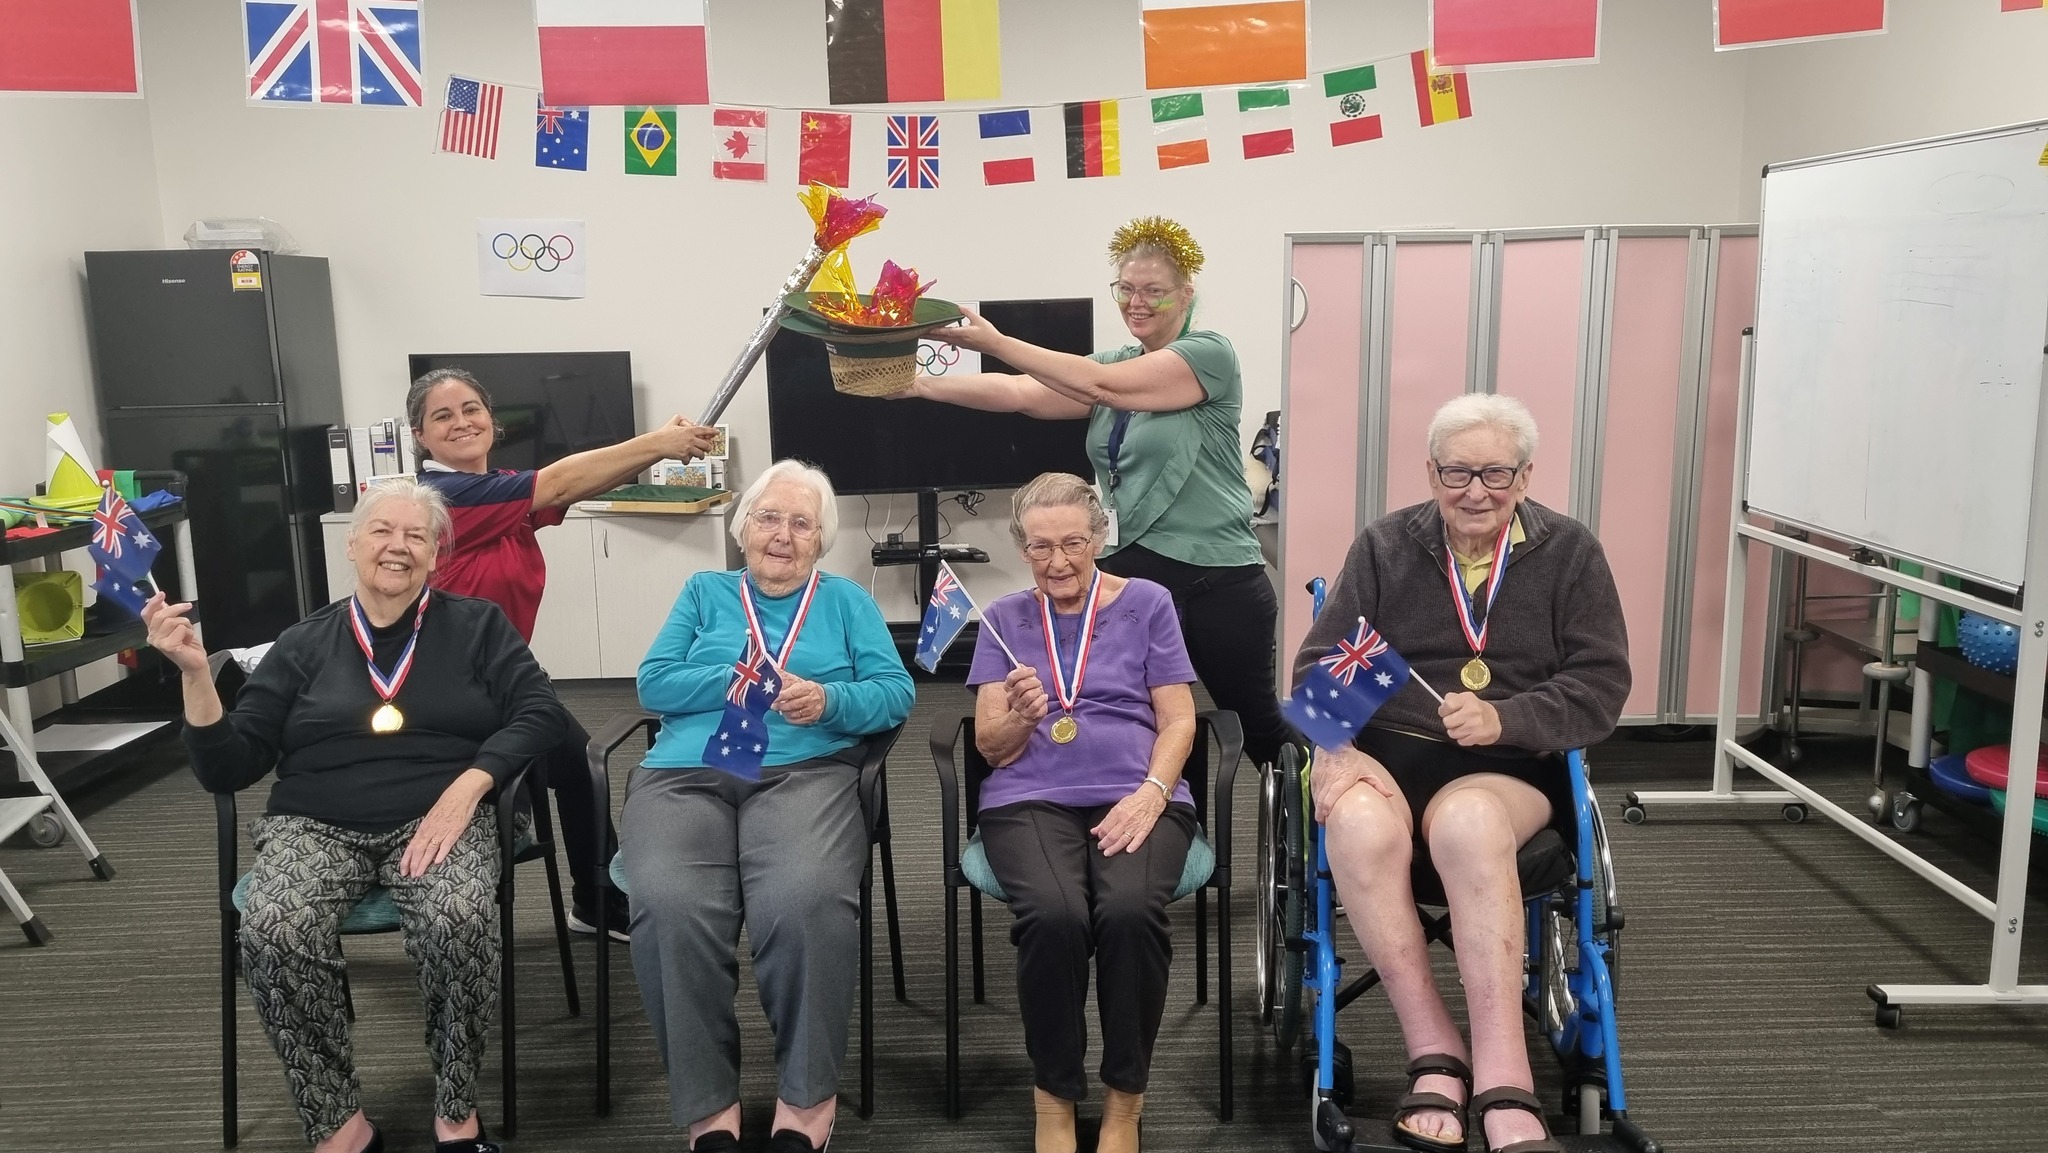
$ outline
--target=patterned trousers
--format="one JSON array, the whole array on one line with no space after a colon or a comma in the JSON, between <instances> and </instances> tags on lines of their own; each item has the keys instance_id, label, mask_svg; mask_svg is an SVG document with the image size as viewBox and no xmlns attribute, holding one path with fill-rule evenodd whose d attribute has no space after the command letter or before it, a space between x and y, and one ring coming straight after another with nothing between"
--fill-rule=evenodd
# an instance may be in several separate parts
<instances>
[{"instance_id":1,"label":"patterned trousers","mask_svg":"<svg viewBox=\"0 0 2048 1153\"><path fill-rule=\"evenodd\" d=\"M480 806L447 858L418 878L401 877L399 863L419 821L386 833L361 833L300 816L266 816L252 826L256 855L241 933L244 967L254 1004L273 1047L281 1058L309 1143L331 1137L359 1108L359 1086L352 1058L338 926L373 885L387 886L401 914L404 949L415 965L426 1006L426 1038L436 1077L436 1114L458 1122L472 1113L475 1083L500 987L497 892L500 866L494 806Z\"/></svg>"}]
</instances>

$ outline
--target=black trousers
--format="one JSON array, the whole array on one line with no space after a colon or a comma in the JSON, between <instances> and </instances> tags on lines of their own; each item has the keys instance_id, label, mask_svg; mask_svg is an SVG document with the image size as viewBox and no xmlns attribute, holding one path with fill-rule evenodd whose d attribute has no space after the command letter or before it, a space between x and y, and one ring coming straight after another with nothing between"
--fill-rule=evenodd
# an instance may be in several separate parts
<instances>
[{"instance_id":1,"label":"black trousers","mask_svg":"<svg viewBox=\"0 0 2048 1153\"><path fill-rule=\"evenodd\" d=\"M990 866L1010 899L1017 956L1018 999L1037 1086L1058 1097L1077 1101L1086 1098L1087 999L1090 955L1095 958L1098 1011L1105 1045L1099 1075L1105 1086L1129 1093L1143 1093L1164 1008L1172 949L1166 907L1177 885L1197 827L1192 806L1170 804L1139 851L1104 857L1089 834L1112 806L1079 808L1029 800L981 813L979 827Z\"/></svg>"},{"instance_id":2,"label":"black trousers","mask_svg":"<svg viewBox=\"0 0 2048 1153\"><path fill-rule=\"evenodd\" d=\"M1274 649L1278 614L1277 597L1262 565L1207 567L1188 564L1132 544L1101 560L1099 567L1117 576L1143 578L1165 586L1172 593L1193 667L1218 707L1236 712L1244 727L1246 752L1257 765L1275 763L1281 743L1300 740L1280 713Z\"/></svg>"},{"instance_id":3,"label":"black trousers","mask_svg":"<svg viewBox=\"0 0 2048 1153\"><path fill-rule=\"evenodd\" d=\"M553 792L560 825L558 831L571 875L574 906L590 916L601 915L596 904L598 875L618 849L615 828L607 816L604 844L596 844L595 824L597 799L593 795L587 757L589 735L571 714L563 742L544 756L545 784Z\"/></svg>"}]
</instances>

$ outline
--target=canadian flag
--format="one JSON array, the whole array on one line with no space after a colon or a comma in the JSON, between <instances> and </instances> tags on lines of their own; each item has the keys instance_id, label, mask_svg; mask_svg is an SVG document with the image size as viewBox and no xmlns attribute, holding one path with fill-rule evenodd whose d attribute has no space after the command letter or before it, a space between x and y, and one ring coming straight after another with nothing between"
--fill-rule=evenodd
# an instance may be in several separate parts
<instances>
[{"instance_id":1,"label":"canadian flag","mask_svg":"<svg viewBox=\"0 0 2048 1153\"><path fill-rule=\"evenodd\" d=\"M712 111L713 154L712 177L721 180L766 181L767 177L765 142L767 122L767 110L719 107Z\"/></svg>"}]
</instances>

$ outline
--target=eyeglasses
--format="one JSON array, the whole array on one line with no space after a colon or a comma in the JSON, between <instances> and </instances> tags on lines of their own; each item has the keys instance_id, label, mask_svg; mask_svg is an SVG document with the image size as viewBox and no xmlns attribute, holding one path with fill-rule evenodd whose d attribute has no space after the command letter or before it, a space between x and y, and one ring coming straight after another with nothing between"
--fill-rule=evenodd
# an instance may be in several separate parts
<instances>
[{"instance_id":1,"label":"eyeglasses","mask_svg":"<svg viewBox=\"0 0 2048 1153\"><path fill-rule=\"evenodd\" d=\"M781 531L786 526L793 537L807 539L817 534L822 526L804 515L789 515L773 510L759 510L748 513L749 518L758 529L771 534Z\"/></svg>"},{"instance_id":2,"label":"eyeglasses","mask_svg":"<svg viewBox=\"0 0 2048 1153\"><path fill-rule=\"evenodd\" d=\"M1035 562L1048 561L1056 550L1071 558L1083 556L1093 544L1093 537L1068 537L1057 544L1044 541L1033 541L1023 547L1023 552L1026 557Z\"/></svg>"},{"instance_id":3,"label":"eyeglasses","mask_svg":"<svg viewBox=\"0 0 2048 1153\"><path fill-rule=\"evenodd\" d=\"M1478 469L1455 466L1436 466L1436 474L1440 483L1447 489L1461 490L1469 486L1474 477L1478 477L1484 488L1491 490L1505 490L1513 484L1524 466L1490 466Z\"/></svg>"},{"instance_id":4,"label":"eyeglasses","mask_svg":"<svg viewBox=\"0 0 2048 1153\"><path fill-rule=\"evenodd\" d=\"M1162 288L1142 289L1120 282L1110 284L1110 294L1114 302L1120 305L1125 305L1137 300L1148 306L1155 307L1180 290L1176 288Z\"/></svg>"}]
</instances>

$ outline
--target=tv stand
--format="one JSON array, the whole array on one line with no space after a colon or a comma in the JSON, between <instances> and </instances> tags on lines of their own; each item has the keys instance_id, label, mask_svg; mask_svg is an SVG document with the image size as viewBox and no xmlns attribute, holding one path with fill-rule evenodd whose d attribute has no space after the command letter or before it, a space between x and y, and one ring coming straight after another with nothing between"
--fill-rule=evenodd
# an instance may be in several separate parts
<instances>
[{"instance_id":1,"label":"tv stand","mask_svg":"<svg viewBox=\"0 0 2048 1153\"><path fill-rule=\"evenodd\" d=\"M891 624L891 632L908 666L916 648L923 613L929 602L940 564L987 563L990 559L984 550L972 547L942 547L939 541L941 531L938 509L939 490L933 487L917 490L917 538L913 543L873 545L870 558L876 567L917 565L916 600L918 619L905 623ZM963 673L973 651L978 625L971 621L952 645L940 666L943 671Z\"/></svg>"}]
</instances>

